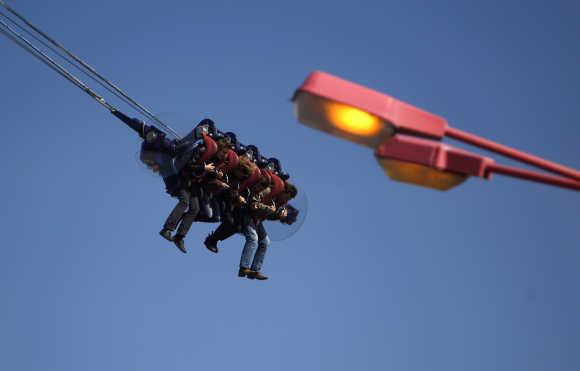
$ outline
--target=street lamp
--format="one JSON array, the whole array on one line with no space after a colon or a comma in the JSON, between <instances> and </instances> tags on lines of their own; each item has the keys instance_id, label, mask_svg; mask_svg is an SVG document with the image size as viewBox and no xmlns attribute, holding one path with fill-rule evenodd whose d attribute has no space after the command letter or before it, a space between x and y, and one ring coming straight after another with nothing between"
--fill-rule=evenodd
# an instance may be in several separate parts
<instances>
[{"instance_id":1,"label":"street lamp","mask_svg":"<svg viewBox=\"0 0 580 371\"><path fill-rule=\"evenodd\" d=\"M438 139L443 137L448 123L442 118L378 92L323 72L313 72L297 90L294 96L295 112L300 122L312 127L360 144L374 148L396 132L408 132Z\"/></svg>"},{"instance_id":2,"label":"street lamp","mask_svg":"<svg viewBox=\"0 0 580 371\"><path fill-rule=\"evenodd\" d=\"M375 154L380 164L389 177L396 180L419 185L440 190L447 190L462 183L470 176L476 176L488 179L491 175L486 170L488 166L494 163L492 159L447 145L437 141L401 134L396 134L377 148Z\"/></svg>"},{"instance_id":3,"label":"street lamp","mask_svg":"<svg viewBox=\"0 0 580 371\"><path fill-rule=\"evenodd\" d=\"M374 149L376 158L389 177L396 180L441 190L446 190L463 183L470 175L488 179L495 173L572 189L580 190L580 172L556 163L514 149L451 127L443 118L381 93L324 72L317 71L310 74L301 86L295 91L293 99L295 113L299 122L330 134ZM479 147L551 172L558 175L552 175L496 164L492 159L444 144L440 141L446 136Z\"/></svg>"}]
</instances>

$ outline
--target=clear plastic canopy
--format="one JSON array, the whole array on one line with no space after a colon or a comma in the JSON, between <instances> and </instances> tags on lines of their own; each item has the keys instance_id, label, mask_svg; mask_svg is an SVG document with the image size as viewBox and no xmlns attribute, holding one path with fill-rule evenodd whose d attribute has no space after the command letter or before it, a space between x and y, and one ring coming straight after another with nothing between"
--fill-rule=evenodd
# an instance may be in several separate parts
<instances>
[{"instance_id":1,"label":"clear plastic canopy","mask_svg":"<svg viewBox=\"0 0 580 371\"><path fill-rule=\"evenodd\" d=\"M289 210L293 209L297 211L297 214L295 222L291 224L286 224L279 221L265 221L264 226L269 236L272 241L280 241L288 239L298 232L304 223L308 212L308 199L304 189L297 185L298 193L296 197L289 202Z\"/></svg>"}]
</instances>

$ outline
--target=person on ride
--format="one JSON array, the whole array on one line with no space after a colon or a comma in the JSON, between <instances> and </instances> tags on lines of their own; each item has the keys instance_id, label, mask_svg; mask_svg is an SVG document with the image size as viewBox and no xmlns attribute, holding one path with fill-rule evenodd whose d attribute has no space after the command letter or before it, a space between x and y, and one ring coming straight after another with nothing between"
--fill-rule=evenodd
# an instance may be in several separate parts
<instances>
[{"instance_id":1,"label":"person on ride","mask_svg":"<svg viewBox=\"0 0 580 371\"><path fill-rule=\"evenodd\" d=\"M175 195L178 200L178 202L166 220L160 234L164 238L174 243L182 253L187 253L184 242L184 239L200 211L201 180L207 172L211 172L215 168L213 164L208 164L206 161L213 157L217 150L217 145L213 139L209 136L209 126L200 122L195 131L196 137L201 139L194 148L191 158L181 169L178 179L179 187ZM172 236L172 232L177 229L176 235Z\"/></svg>"},{"instance_id":2,"label":"person on ride","mask_svg":"<svg viewBox=\"0 0 580 371\"><path fill-rule=\"evenodd\" d=\"M249 187L255 183L260 179L261 174L260 170L254 161L254 155L257 151L256 146L245 146L237 141L236 137L233 137L234 148L237 148L238 158L237 165L232 167L228 173L228 183L229 187L222 195L225 205L224 214L221 223L216 230L210 233L205 240L204 243L207 249L214 253L218 252L217 243L230 237L241 230L241 209L246 205L246 199L242 194L248 195Z\"/></svg>"},{"instance_id":3,"label":"person on ride","mask_svg":"<svg viewBox=\"0 0 580 371\"><path fill-rule=\"evenodd\" d=\"M233 149L233 145L231 141L230 137L220 135L216 141L217 147L217 151L214 157L210 161L215 167L213 171L207 172L204 181L204 189L212 196L218 196L224 191L230 188L228 183L230 171L238 165L239 161L239 157Z\"/></svg>"},{"instance_id":4,"label":"person on ride","mask_svg":"<svg viewBox=\"0 0 580 371\"><path fill-rule=\"evenodd\" d=\"M275 198L275 202L277 209L277 217L273 220L279 220L281 223L289 225L295 223L299 214L299 210L292 205L288 203L288 202L296 197L298 192L296 187L292 184L290 182L286 181L284 186L284 190Z\"/></svg>"},{"instance_id":5,"label":"person on ride","mask_svg":"<svg viewBox=\"0 0 580 371\"><path fill-rule=\"evenodd\" d=\"M256 168L246 169L246 174L250 173L254 174L254 180L250 183L242 181L240 186L247 202L243 207L238 208L234 223L223 222L216 231L210 234L204 242L207 248L213 252L217 252L217 242L228 238L239 231L246 238L240 261L238 276L252 279L265 280L269 278L260 272L270 240L262 221L266 219L278 219L286 216L283 210L278 213L274 200L284 189L284 182L275 173L275 165L265 160L259 163L264 168L260 169L256 164ZM255 146L248 146L245 153L240 157L240 161L243 165L246 159L253 158L255 153L259 153Z\"/></svg>"},{"instance_id":6,"label":"person on ride","mask_svg":"<svg viewBox=\"0 0 580 371\"><path fill-rule=\"evenodd\" d=\"M216 141L218 148L216 155L210 161L216 167L211 171L207 172L202 182L203 186L203 192L210 209L208 215L199 214L197 220L204 222L221 222L223 217L227 217L228 205L228 197L230 188L229 181L229 174L232 169L238 165L239 159L237 154L234 150L234 145L231 140L231 137L218 132L214 137Z\"/></svg>"},{"instance_id":7,"label":"person on ride","mask_svg":"<svg viewBox=\"0 0 580 371\"><path fill-rule=\"evenodd\" d=\"M238 277L246 277L250 279L267 280L268 278L261 271L266 253L270 240L263 224L263 220L271 218L275 215L277 210L274 204L267 200L272 192L272 187L278 186L273 183L273 174L267 171L262 171L260 179L249 188L248 202L246 207L242 211L240 220L241 232L245 238L245 242L240 261L240 265L238 273Z\"/></svg>"},{"instance_id":8,"label":"person on ride","mask_svg":"<svg viewBox=\"0 0 580 371\"><path fill-rule=\"evenodd\" d=\"M277 176L283 181L283 185L276 189L280 189L270 194L266 201L273 201L277 209L276 214L272 215L268 220L279 220L281 223L290 225L296 221L299 211L293 206L288 204L288 202L297 196L297 189L293 184L288 181L290 175L282 169L280 161L276 158L269 158L267 161L267 167L271 172Z\"/></svg>"},{"instance_id":9,"label":"person on ride","mask_svg":"<svg viewBox=\"0 0 580 371\"><path fill-rule=\"evenodd\" d=\"M166 191L170 195L175 196L179 188L179 166L183 166L191 158L195 135L195 129L183 139L172 140L168 139L166 133L154 126L145 124L143 121L136 118L131 118L119 111L115 110L112 113L137 133L143 139L140 152L140 160L152 170L160 175L164 180ZM199 124L212 120L205 119Z\"/></svg>"},{"instance_id":10,"label":"person on ride","mask_svg":"<svg viewBox=\"0 0 580 371\"><path fill-rule=\"evenodd\" d=\"M189 191L189 186L183 183L182 171L186 164L197 161L192 159L196 156L201 157L201 153L206 147L197 145L202 141L206 142L206 137L210 139L212 134L216 132L215 123L210 119L202 119L188 135L181 139L169 140L166 133L154 126L145 124L142 120L131 118L117 110L111 113L136 132L143 140L140 153L140 159L148 168L157 173L164 179L166 193L180 200L168 218L164 227L160 232L163 238L175 242L181 251L186 252L181 238L175 241L171 235L192 201L192 196ZM182 230L184 233L190 217ZM198 167L195 172L204 171ZM191 212L196 213L193 207ZM197 202L193 201L194 207Z\"/></svg>"}]
</instances>

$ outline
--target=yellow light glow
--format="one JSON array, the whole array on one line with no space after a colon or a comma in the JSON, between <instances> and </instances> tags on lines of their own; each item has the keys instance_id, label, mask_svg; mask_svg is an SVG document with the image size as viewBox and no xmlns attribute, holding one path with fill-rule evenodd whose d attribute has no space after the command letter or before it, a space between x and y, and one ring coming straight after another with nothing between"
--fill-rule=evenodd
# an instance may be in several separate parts
<instances>
[{"instance_id":1,"label":"yellow light glow","mask_svg":"<svg viewBox=\"0 0 580 371\"><path fill-rule=\"evenodd\" d=\"M373 149L388 140L394 133L394 129L387 121L366 112L338 102L305 92L298 92L294 98L294 110L298 121L308 126L355 143L363 145Z\"/></svg>"},{"instance_id":2,"label":"yellow light glow","mask_svg":"<svg viewBox=\"0 0 580 371\"><path fill-rule=\"evenodd\" d=\"M374 136L380 133L384 126L383 121L375 116L359 109L332 101L327 101L324 106L325 112L329 122L333 124L336 128L349 133L361 136Z\"/></svg>"},{"instance_id":3,"label":"yellow light glow","mask_svg":"<svg viewBox=\"0 0 580 371\"><path fill-rule=\"evenodd\" d=\"M413 163L389 159L379 159L380 164L389 177L394 180L440 190L447 190L460 184L466 180L467 176L439 170L422 165Z\"/></svg>"}]
</instances>

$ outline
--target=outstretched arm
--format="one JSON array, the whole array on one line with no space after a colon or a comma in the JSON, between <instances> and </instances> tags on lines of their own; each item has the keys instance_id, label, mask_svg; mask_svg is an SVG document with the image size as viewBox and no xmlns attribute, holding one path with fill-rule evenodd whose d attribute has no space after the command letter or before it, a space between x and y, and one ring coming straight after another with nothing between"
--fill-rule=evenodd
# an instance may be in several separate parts
<instances>
[{"instance_id":1,"label":"outstretched arm","mask_svg":"<svg viewBox=\"0 0 580 371\"><path fill-rule=\"evenodd\" d=\"M131 118L127 116L123 113L117 110L112 110L111 113L126 124L128 126L136 132L138 133L141 138L144 138L147 130L146 131L147 126L144 122L140 120L135 118Z\"/></svg>"},{"instance_id":2,"label":"outstretched arm","mask_svg":"<svg viewBox=\"0 0 580 371\"><path fill-rule=\"evenodd\" d=\"M136 118L132 118L117 110L112 110L111 113L122 121L133 130L138 133L140 137L146 141L151 147L151 149L155 148L174 156L176 152L176 142L167 139L165 133L154 126L145 124L144 122Z\"/></svg>"}]
</instances>

